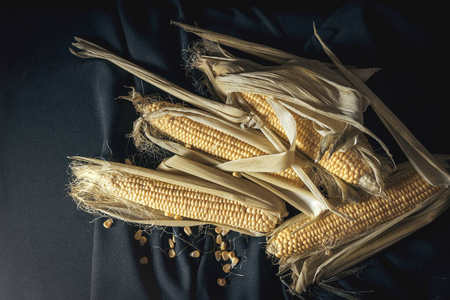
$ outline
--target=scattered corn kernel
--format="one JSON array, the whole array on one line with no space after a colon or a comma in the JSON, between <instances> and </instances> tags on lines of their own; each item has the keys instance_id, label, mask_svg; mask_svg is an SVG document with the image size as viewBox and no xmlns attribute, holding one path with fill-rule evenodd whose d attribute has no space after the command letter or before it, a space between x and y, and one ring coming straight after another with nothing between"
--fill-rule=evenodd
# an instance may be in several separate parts
<instances>
[{"instance_id":1,"label":"scattered corn kernel","mask_svg":"<svg viewBox=\"0 0 450 300\"><path fill-rule=\"evenodd\" d=\"M243 177L242 176L239 172L235 171L233 173L232 171L232 176L239 178Z\"/></svg>"},{"instance_id":2,"label":"scattered corn kernel","mask_svg":"<svg viewBox=\"0 0 450 300\"><path fill-rule=\"evenodd\" d=\"M176 220L183 220L183 217L179 215L175 215L172 217Z\"/></svg>"},{"instance_id":3,"label":"scattered corn kernel","mask_svg":"<svg viewBox=\"0 0 450 300\"><path fill-rule=\"evenodd\" d=\"M222 256L221 251L217 250L217 252L216 250L214 254L216 261L220 261L220 260Z\"/></svg>"},{"instance_id":4,"label":"scattered corn kernel","mask_svg":"<svg viewBox=\"0 0 450 300\"><path fill-rule=\"evenodd\" d=\"M191 228L189 226L185 226L187 227L184 227L184 232L185 232L187 236L191 236L193 234Z\"/></svg>"},{"instance_id":5,"label":"scattered corn kernel","mask_svg":"<svg viewBox=\"0 0 450 300\"><path fill-rule=\"evenodd\" d=\"M196 251L192 251L189 255L190 257L197 258L200 256L200 251L198 250L194 250Z\"/></svg>"},{"instance_id":6,"label":"scattered corn kernel","mask_svg":"<svg viewBox=\"0 0 450 300\"><path fill-rule=\"evenodd\" d=\"M149 264L148 263L148 258L146 257L142 257L141 259L140 257L139 263L143 265Z\"/></svg>"},{"instance_id":7,"label":"scattered corn kernel","mask_svg":"<svg viewBox=\"0 0 450 300\"><path fill-rule=\"evenodd\" d=\"M168 238L168 243L170 248L173 249L175 246L175 244L172 238L170 238L169 240Z\"/></svg>"},{"instance_id":8,"label":"scattered corn kernel","mask_svg":"<svg viewBox=\"0 0 450 300\"><path fill-rule=\"evenodd\" d=\"M174 249L172 248L171 248L168 253L168 254L170 258L174 258L176 255L176 253Z\"/></svg>"},{"instance_id":9,"label":"scattered corn kernel","mask_svg":"<svg viewBox=\"0 0 450 300\"><path fill-rule=\"evenodd\" d=\"M222 233L221 231L222 236L224 236L229 233L230 230L226 228L223 228Z\"/></svg>"},{"instance_id":10,"label":"scattered corn kernel","mask_svg":"<svg viewBox=\"0 0 450 300\"><path fill-rule=\"evenodd\" d=\"M166 211L165 210L164 215L168 217L173 217L174 215L175 214Z\"/></svg>"},{"instance_id":11,"label":"scattered corn kernel","mask_svg":"<svg viewBox=\"0 0 450 300\"><path fill-rule=\"evenodd\" d=\"M223 287L224 286L226 285L226 279L222 278L218 278L217 281L218 285Z\"/></svg>"},{"instance_id":12,"label":"scattered corn kernel","mask_svg":"<svg viewBox=\"0 0 450 300\"><path fill-rule=\"evenodd\" d=\"M221 255L223 260L226 261L229 259L229 252L227 251L222 251Z\"/></svg>"},{"instance_id":13,"label":"scattered corn kernel","mask_svg":"<svg viewBox=\"0 0 450 300\"><path fill-rule=\"evenodd\" d=\"M142 246L147 242L147 238L144 236L142 236L139 241L140 246Z\"/></svg>"},{"instance_id":14,"label":"scattered corn kernel","mask_svg":"<svg viewBox=\"0 0 450 300\"><path fill-rule=\"evenodd\" d=\"M235 251L229 251L229 254L228 255L231 260L233 257L236 257Z\"/></svg>"},{"instance_id":15,"label":"scattered corn kernel","mask_svg":"<svg viewBox=\"0 0 450 300\"><path fill-rule=\"evenodd\" d=\"M224 250L226 250L227 246L227 244L224 240L220 245L220 249L223 251Z\"/></svg>"},{"instance_id":16,"label":"scattered corn kernel","mask_svg":"<svg viewBox=\"0 0 450 300\"><path fill-rule=\"evenodd\" d=\"M110 228L112 226L113 222L114 221L110 218L111 219L107 219L103 224L104 227L106 228Z\"/></svg>"},{"instance_id":17,"label":"scattered corn kernel","mask_svg":"<svg viewBox=\"0 0 450 300\"><path fill-rule=\"evenodd\" d=\"M215 227L215 231L218 235L219 234L221 233L223 229L220 227Z\"/></svg>"},{"instance_id":18,"label":"scattered corn kernel","mask_svg":"<svg viewBox=\"0 0 450 300\"><path fill-rule=\"evenodd\" d=\"M230 264L226 264L223 266L223 270L225 273L229 273L231 271L232 267L232 265Z\"/></svg>"},{"instance_id":19,"label":"scattered corn kernel","mask_svg":"<svg viewBox=\"0 0 450 300\"><path fill-rule=\"evenodd\" d=\"M231 263L232 267L236 266L239 262L239 261L238 257L234 256L235 257L231 258Z\"/></svg>"},{"instance_id":20,"label":"scattered corn kernel","mask_svg":"<svg viewBox=\"0 0 450 300\"><path fill-rule=\"evenodd\" d=\"M140 229L136 231L134 235L134 239L139 241L141 239L142 235L142 231Z\"/></svg>"},{"instance_id":21,"label":"scattered corn kernel","mask_svg":"<svg viewBox=\"0 0 450 300\"><path fill-rule=\"evenodd\" d=\"M219 233L216 237L216 243L220 245L223 241L222 237Z\"/></svg>"}]
</instances>

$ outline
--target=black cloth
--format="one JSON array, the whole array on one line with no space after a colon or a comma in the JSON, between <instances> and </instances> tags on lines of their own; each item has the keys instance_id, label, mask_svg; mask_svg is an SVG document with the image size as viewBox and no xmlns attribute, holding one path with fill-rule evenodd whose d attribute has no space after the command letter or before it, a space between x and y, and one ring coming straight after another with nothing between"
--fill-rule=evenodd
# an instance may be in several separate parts
<instances>
[{"instance_id":1,"label":"black cloth","mask_svg":"<svg viewBox=\"0 0 450 300\"><path fill-rule=\"evenodd\" d=\"M131 85L146 94L163 93L106 61L78 58L68 52L74 36L86 38L140 65L193 92L199 92L194 84L195 78L187 76L183 51L197 38L169 23L174 20L271 46L305 57L328 61L313 34L313 22L326 43L346 65L384 68L368 81L369 86L432 153L449 153L447 93L447 11L444 5L409 1L406 6L374 1L272 1L267 3L246 1L171 1L63 2L45 6L15 4L0 7L0 299L290 299L295 299L276 275L277 268L264 253L264 238L239 237L235 232L230 235L241 262L225 288L219 287L215 280L224 274L211 253L194 260L187 255L192 249L179 241L175 249L180 253L176 259L169 259L164 251L173 228L162 231L156 228L148 237L150 242L142 247L132 238L136 228L118 221L108 230L102 226L104 218L98 219L80 210L67 194L69 156L99 157L120 162L138 153L127 136L137 115L131 103L117 98L127 94ZM366 292L358 295L365 299L450 299L449 216L448 210L433 223L358 265L366 267L360 272L333 283L345 290ZM366 124L387 143L398 163L406 159L369 108L365 117ZM313 299L334 299L338 297L313 286L304 296ZM214 241L207 236L197 239L196 245L203 250L211 249ZM143 255L149 258L148 265L140 265L138 261ZM137 155L142 163L151 162Z\"/></svg>"}]
</instances>

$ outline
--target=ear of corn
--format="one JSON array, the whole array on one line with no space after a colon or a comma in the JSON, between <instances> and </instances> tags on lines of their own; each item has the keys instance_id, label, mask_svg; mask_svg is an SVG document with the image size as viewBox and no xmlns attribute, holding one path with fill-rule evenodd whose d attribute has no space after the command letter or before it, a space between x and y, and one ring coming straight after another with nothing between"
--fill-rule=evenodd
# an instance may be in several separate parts
<instances>
[{"instance_id":1,"label":"ear of corn","mask_svg":"<svg viewBox=\"0 0 450 300\"><path fill-rule=\"evenodd\" d=\"M119 212L113 216L120 218L120 212L127 213L126 208L130 211L138 209L143 211L141 219L135 222L140 224L144 220L151 224L156 224L170 226L182 226L206 224L215 224L253 235L261 235L273 231L285 213L281 210L277 211L264 210L260 207L267 207L262 203L256 206L248 204L249 203L260 203L253 198L247 203L240 199L247 198L239 194L233 195L233 191L224 189L218 185L211 184L207 185L199 179L190 179L186 176L163 174L159 171L149 170L133 166L126 166L122 164L102 163L97 160L79 158L95 164L74 164L71 168L74 178L71 184L70 196L85 210L94 213L98 212L113 213L117 207ZM174 220L169 216L177 216L180 221ZM133 174L123 170L130 170L133 169ZM148 173L152 176L143 176ZM221 193L221 189L225 191Z\"/></svg>"},{"instance_id":2,"label":"ear of corn","mask_svg":"<svg viewBox=\"0 0 450 300\"><path fill-rule=\"evenodd\" d=\"M346 230L343 234L338 233L340 240L335 237L336 232L332 228L324 235L320 228L324 226L301 214L287 220L273 233L273 238L285 230L289 231L292 243L287 243L288 247L299 249L302 242L309 244L307 252L301 251L296 254L284 255L280 252L278 256L279 273L291 293L300 296L307 291L307 287L315 283L322 286L334 278L341 278L359 271L361 267L357 265L366 259L383 250L434 221L439 216L450 206L450 187L430 186L414 170L411 163L405 162L398 165L396 172L392 175L388 182L389 199L380 199L367 197L362 204L354 207L364 206L361 210L364 214L358 215L363 219L352 226L342 227L339 221L331 225L339 227L339 230ZM449 168L448 155L436 155L435 157L445 169ZM275 245L269 241L268 250L273 255L277 254ZM322 235L321 241L315 239L311 228L315 228L318 235ZM339 290L339 295L349 299L353 297ZM297 235L302 229L307 238L301 238ZM325 218L324 222L328 225L331 218ZM311 247L311 242L316 244ZM379 213L385 208L384 212Z\"/></svg>"},{"instance_id":3,"label":"ear of corn","mask_svg":"<svg viewBox=\"0 0 450 300\"><path fill-rule=\"evenodd\" d=\"M269 241L267 249L268 252L279 258L294 256L300 256L309 254L315 251L321 251L328 248L333 248L352 239L365 234L377 226L402 215L411 210L424 201L442 189L442 187L429 185L417 172L412 172L404 176L395 178L389 182L385 192L387 198L376 197L365 194L362 198L361 202L357 204L349 203L341 206L339 210L355 218L351 221L340 218L334 214L329 214L312 222L310 218L299 218L299 222L293 223L276 233Z\"/></svg>"}]
</instances>

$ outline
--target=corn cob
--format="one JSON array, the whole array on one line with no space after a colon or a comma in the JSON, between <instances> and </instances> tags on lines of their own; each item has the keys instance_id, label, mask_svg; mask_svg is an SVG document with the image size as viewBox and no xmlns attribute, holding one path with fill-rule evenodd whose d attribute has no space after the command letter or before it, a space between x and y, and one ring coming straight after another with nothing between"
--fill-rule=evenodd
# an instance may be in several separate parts
<instances>
[{"instance_id":1,"label":"corn cob","mask_svg":"<svg viewBox=\"0 0 450 300\"><path fill-rule=\"evenodd\" d=\"M206 223L219 224L230 227L243 229L248 231L265 233L273 230L279 221L277 217L258 208L247 205L236 200L229 199L191 188L125 172L108 171L98 168L80 167L82 168L72 167L73 172L76 179L70 194L79 204L88 206L97 201L106 201L112 208L114 200L123 203L134 203L151 211L158 210L160 215L171 216L177 216L178 221L184 218L196 220Z\"/></svg>"},{"instance_id":2,"label":"corn cob","mask_svg":"<svg viewBox=\"0 0 450 300\"><path fill-rule=\"evenodd\" d=\"M148 118L147 121L157 132L157 133L175 141L189 148L195 149L216 157L226 160L234 160L265 155L265 152L231 135L209 126L193 120L187 117L166 115L159 118ZM283 171L269 174L291 184L302 187L305 185L291 167ZM181 107L181 105L176 104L165 101L158 101L141 106L137 106L137 110L146 115L164 108L171 107Z\"/></svg>"},{"instance_id":3,"label":"corn cob","mask_svg":"<svg viewBox=\"0 0 450 300\"><path fill-rule=\"evenodd\" d=\"M315 222L305 225L311 218L305 218L298 222L284 228L272 237L267 248L268 252L279 258L305 254L305 253L322 249L327 246L331 247L346 238L354 237L367 231L375 226L386 222L404 214L412 209L439 191L443 187L437 186L433 186L428 183L416 172L412 172L407 175L395 179L389 182L385 192L387 198L376 197L366 194L363 196L359 204L349 203L344 205L339 208L340 211L356 219L352 221L341 218L334 214L329 214Z\"/></svg>"},{"instance_id":4,"label":"corn cob","mask_svg":"<svg viewBox=\"0 0 450 300\"><path fill-rule=\"evenodd\" d=\"M345 151L335 151L330 158L328 149L318 162L324 169L342 179L346 182L356 186L360 185L363 189L367 186L371 186L375 184L375 179L371 174L370 167L363 161L362 157L352 150ZM315 130L313 121L303 118L297 114L293 114L297 124L297 130L298 134L296 142L296 148L303 153L315 161L319 152L321 135ZM283 139L287 141L287 137L279 121L270 105L266 100L267 96L247 93L239 93L243 98L256 112L261 119L277 134ZM370 147L364 135L362 135L366 144Z\"/></svg>"}]
</instances>

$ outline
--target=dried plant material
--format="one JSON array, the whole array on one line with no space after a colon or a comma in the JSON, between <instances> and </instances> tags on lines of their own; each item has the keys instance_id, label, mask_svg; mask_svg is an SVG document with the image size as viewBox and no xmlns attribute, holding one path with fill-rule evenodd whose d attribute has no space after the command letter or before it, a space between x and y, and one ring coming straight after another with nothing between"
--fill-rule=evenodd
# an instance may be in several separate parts
<instances>
[{"instance_id":1,"label":"dried plant material","mask_svg":"<svg viewBox=\"0 0 450 300\"><path fill-rule=\"evenodd\" d=\"M251 131L230 123L226 123L215 116L197 109L188 108L162 101L153 102L143 97L133 89L128 99L132 101L141 116L135 123L132 135L136 145L141 151L145 151L147 145L151 147L155 144L167 150L182 156L191 157L200 162L213 165L218 169L229 172L238 171L245 172L246 177L280 196L284 200L299 210L313 216L320 214L324 209L340 214L327 200L311 178L312 174L319 173L313 166L313 162L296 156L294 143L288 149L278 138L272 135L268 140L268 132L260 133L256 131ZM276 110L285 115L282 119L283 124L290 124L289 136L292 141L296 135L295 123L294 119L280 104ZM180 145L187 142L198 151L193 151ZM355 192L351 193L347 188L347 198L355 198ZM311 191L304 189L305 184ZM214 146L210 147L213 140Z\"/></svg>"},{"instance_id":2,"label":"dried plant material","mask_svg":"<svg viewBox=\"0 0 450 300\"><path fill-rule=\"evenodd\" d=\"M144 236L142 236L139 241L140 246L144 246L147 242L147 238Z\"/></svg>"},{"instance_id":3,"label":"dried plant material","mask_svg":"<svg viewBox=\"0 0 450 300\"><path fill-rule=\"evenodd\" d=\"M322 220L311 220L303 215L295 216L284 223L271 237L267 246L267 252L280 258L278 262L280 269L279 275L283 277L291 292L300 296L311 284L316 283L320 285L335 278L339 278L351 273L349 269L358 263L391 245L433 221L450 206L450 187L430 186L414 169L410 162L399 164L397 169L388 182L386 192L389 198L367 199L359 204L360 207L353 206L354 213L360 212L360 216L355 220L355 229L349 224L341 226L337 223L343 222L339 219L333 226L327 225L328 216L323 216ZM284 241L293 246L292 254L289 254L289 247L284 247L278 234L286 230L291 232ZM436 156L437 160L448 169L448 157ZM333 232L325 236L319 232L324 226L329 228ZM358 223L365 223L364 229L358 231ZM305 235L310 236L297 241L298 235ZM315 228L315 235L310 231ZM314 240L315 246L309 243ZM306 246L304 250L296 251Z\"/></svg>"},{"instance_id":4,"label":"dried plant material","mask_svg":"<svg viewBox=\"0 0 450 300\"><path fill-rule=\"evenodd\" d=\"M238 172L234 171L233 173L232 171L232 175L235 177L240 178L243 176Z\"/></svg>"},{"instance_id":5,"label":"dried plant material","mask_svg":"<svg viewBox=\"0 0 450 300\"><path fill-rule=\"evenodd\" d=\"M148 263L149 261L147 257L142 257L139 259L139 263L143 265L149 264Z\"/></svg>"},{"instance_id":6,"label":"dried plant material","mask_svg":"<svg viewBox=\"0 0 450 300\"><path fill-rule=\"evenodd\" d=\"M170 250L169 248L168 254L170 258L175 258L176 257L176 253L175 250L171 248Z\"/></svg>"},{"instance_id":7,"label":"dried plant material","mask_svg":"<svg viewBox=\"0 0 450 300\"><path fill-rule=\"evenodd\" d=\"M297 150L317 162L319 166L339 179L375 195L382 194L384 180L392 170L392 165L374 152L362 133L367 134L376 140L387 150L380 140L369 130L363 126L362 112L369 105L365 98L347 82L345 78L323 65L320 73L302 66L300 62L291 62L274 67L266 67L245 59L241 59L222 52L218 44L216 49L209 43L206 51L212 51L212 56L204 55L205 49L200 49L201 53L193 53L193 65L207 76L215 93L219 95L225 103L234 102L250 113L256 113L268 128L286 141L292 143L292 139L287 132L288 128L283 123L284 116L277 113L275 105L282 104L294 118L297 134L294 141ZM344 187L343 196L355 198L355 193L348 194L348 188L339 182L337 187ZM201 28L194 33L202 32ZM322 73L326 70L326 76Z\"/></svg>"},{"instance_id":8,"label":"dried plant material","mask_svg":"<svg viewBox=\"0 0 450 300\"><path fill-rule=\"evenodd\" d=\"M192 230L189 226L185 226L184 229L184 231L187 236L191 236L193 234Z\"/></svg>"},{"instance_id":9,"label":"dried plant material","mask_svg":"<svg viewBox=\"0 0 450 300\"><path fill-rule=\"evenodd\" d=\"M229 258L229 252L225 250L223 252L222 250L221 256L223 261L227 261Z\"/></svg>"},{"instance_id":10,"label":"dried plant material","mask_svg":"<svg viewBox=\"0 0 450 300\"><path fill-rule=\"evenodd\" d=\"M429 183L433 185L437 185L446 187L450 186L450 175L448 171L439 161L436 157L431 154L400 120L382 101L360 78L348 70L325 43L319 35L314 26L314 34L331 60L348 81L358 89L370 102L371 106L384 125L389 131L405 154L418 173Z\"/></svg>"},{"instance_id":11,"label":"dried plant material","mask_svg":"<svg viewBox=\"0 0 450 300\"><path fill-rule=\"evenodd\" d=\"M232 267L235 267L239 262L239 258L235 256L231 258L231 263Z\"/></svg>"},{"instance_id":12,"label":"dried plant material","mask_svg":"<svg viewBox=\"0 0 450 300\"><path fill-rule=\"evenodd\" d=\"M110 218L108 219L105 221L104 220L103 226L106 228L110 228L112 226L113 222L114 221Z\"/></svg>"},{"instance_id":13,"label":"dried plant material","mask_svg":"<svg viewBox=\"0 0 450 300\"><path fill-rule=\"evenodd\" d=\"M281 112L286 109L279 104L277 110L283 114L281 121L288 134L290 146L288 147L265 126L261 127L263 139L252 139L256 136L253 131L249 136L249 130L245 130L244 141L260 142L264 141L272 146L267 155L263 155L230 161L215 160L209 157L182 146L183 143L192 146L189 142L180 143L168 142L151 135L145 127L149 125L141 118L136 121L133 136L137 135L140 131L144 131L144 135L152 143L181 156L192 157L204 163L207 161L221 170L233 172L238 171L242 173L246 172L246 177L270 190L297 209L311 216L316 216L326 210L340 214L332 204L328 202L311 178L312 175L308 173L312 166L309 161L296 157L294 140L296 136L296 130L295 121L289 113ZM239 124L235 129L243 127L258 128L264 124L255 116L233 105L218 103L191 93L136 65L88 41L76 37L73 45L83 52L77 52L71 49L71 53L83 58L99 58L108 60L131 73L176 97L204 111L201 123L205 122L205 115L215 116L216 118L207 117L207 120L217 125L219 120L223 121L220 126L223 130L224 125ZM292 168L294 172L307 187L310 192L291 184L287 184L282 180L278 181L265 175L269 172L280 172ZM351 189L347 188L342 193L343 197L354 200L358 194ZM233 136L239 136L238 131L233 129ZM342 186L338 179L334 186ZM234 126L224 126L228 129ZM138 142L144 139L136 138ZM185 110L183 116L187 115ZM133 97L128 97L130 101Z\"/></svg>"},{"instance_id":14,"label":"dried plant material","mask_svg":"<svg viewBox=\"0 0 450 300\"><path fill-rule=\"evenodd\" d=\"M221 234L217 234L216 239L216 244L220 245L220 243L221 245L223 241L222 236Z\"/></svg>"},{"instance_id":15,"label":"dried plant material","mask_svg":"<svg viewBox=\"0 0 450 300\"><path fill-rule=\"evenodd\" d=\"M222 256L222 254L220 250L216 250L214 253L214 258L215 256L216 261L220 261Z\"/></svg>"},{"instance_id":16,"label":"dried plant material","mask_svg":"<svg viewBox=\"0 0 450 300\"><path fill-rule=\"evenodd\" d=\"M242 233L253 235L263 235L273 230L287 212L283 201L275 196L262 191L260 186L248 183L233 185L234 180L243 182L229 174L195 163L190 175L183 175L147 169L129 165L84 158L77 158L71 168L75 178L71 186L71 195L77 203L87 211L93 213L103 213L122 220L139 224L174 226L182 227L209 224L217 226L223 224L234 228ZM197 173L208 178L221 179L221 184L226 183L227 187L192 176ZM182 216L184 220L174 220L163 216L166 211ZM183 164L189 166L190 162L183 158ZM231 190L243 190L245 194ZM226 177L218 177L219 174ZM79 163L83 161L88 163ZM263 193L266 199L262 197Z\"/></svg>"},{"instance_id":17,"label":"dried plant material","mask_svg":"<svg viewBox=\"0 0 450 300\"><path fill-rule=\"evenodd\" d=\"M222 268L225 273L230 273L231 269L232 269L232 265L230 264L226 264L222 266L224 267Z\"/></svg>"},{"instance_id":18,"label":"dried plant material","mask_svg":"<svg viewBox=\"0 0 450 300\"><path fill-rule=\"evenodd\" d=\"M227 279L222 278L218 278L217 281L218 285L222 287L226 286L227 281L225 280Z\"/></svg>"},{"instance_id":19,"label":"dried plant material","mask_svg":"<svg viewBox=\"0 0 450 300\"><path fill-rule=\"evenodd\" d=\"M183 217L179 215L176 214L173 216L174 220L183 220Z\"/></svg>"},{"instance_id":20,"label":"dried plant material","mask_svg":"<svg viewBox=\"0 0 450 300\"><path fill-rule=\"evenodd\" d=\"M192 251L189 255L191 257L196 258L200 257L200 251L198 250L194 250L196 251Z\"/></svg>"},{"instance_id":21,"label":"dried plant material","mask_svg":"<svg viewBox=\"0 0 450 300\"><path fill-rule=\"evenodd\" d=\"M173 239L171 237L169 240L168 238L168 242L169 246L171 249L175 247L175 243Z\"/></svg>"},{"instance_id":22,"label":"dried plant material","mask_svg":"<svg viewBox=\"0 0 450 300\"><path fill-rule=\"evenodd\" d=\"M139 228L134 234L134 239L138 241L141 239L142 235L142 232Z\"/></svg>"},{"instance_id":23,"label":"dried plant material","mask_svg":"<svg viewBox=\"0 0 450 300\"><path fill-rule=\"evenodd\" d=\"M224 240L220 245L220 249L223 251L227 249L227 244Z\"/></svg>"},{"instance_id":24,"label":"dried plant material","mask_svg":"<svg viewBox=\"0 0 450 300\"><path fill-rule=\"evenodd\" d=\"M322 249L330 245L339 245L346 242L349 238L354 239L369 231L375 226L382 224L404 214L435 194L443 187L429 185L417 172L414 171L401 177L397 176L389 181L388 185L385 191L386 198L364 195L360 203L355 204L349 203L344 205L339 208L355 218L351 221L340 218L333 214L329 214L320 219L305 226L305 224L312 221L308 218L300 218L299 222L285 228L274 235L270 241L267 250L278 258L295 255L301 255Z\"/></svg>"},{"instance_id":25,"label":"dried plant material","mask_svg":"<svg viewBox=\"0 0 450 300\"><path fill-rule=\"evenodd\" d=\"M217 158L224 161L218 168L234 173L236 169L269 173L271 177L291 183L300 187L304 186L302 181L290 166L290 158L282 158L287 155L279 155L274 147L268 143L267 139L256 131L250 131L233 124L225 123L215 116L194 108L190 108L170 102L145 98L133 89L128 97L123 97L133 102L141 116L135 123L132 136L137 147L143 151L155 144L172 152L176 142L179 146L187 144L191 146L186 150L178 149L178 154L194 150ZM272 165L266 164L256 164L255 161L268 160L275 160Z\"/></svg>"}]
</instances>

